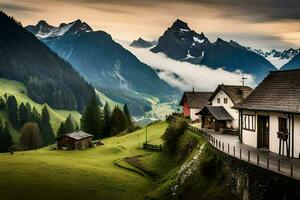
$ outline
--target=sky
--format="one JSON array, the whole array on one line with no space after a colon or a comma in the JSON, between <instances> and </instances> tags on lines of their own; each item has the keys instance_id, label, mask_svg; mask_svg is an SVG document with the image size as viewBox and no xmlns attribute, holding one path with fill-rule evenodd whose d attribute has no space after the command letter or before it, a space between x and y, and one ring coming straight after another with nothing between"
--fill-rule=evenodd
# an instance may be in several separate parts
<instances>
[{"instance_id":1,"label":"sky","mask_svg":"<svg viewBox=\"0 0 300 200\"><path fill-rule=\"evenodd\" d=\"M4 11L9 15L13 16L25 26L31 24L35 24L41 19L46 20L49 24L58 26L61 22L69 22L79 19L86 22L95 30L103 30L111 34L114 39L121 41L131 41L140 37L150 40L157 40L170 25L178 18L188 23L191 28L198 32L203 32L213 42L219 37L228 40L234 40L244 45L254 48L260 48L266 50L275 48L280 50L283 49L300 47L300 0L41 0L0 0L0 9Z\"/></svg>"}]
</instances>

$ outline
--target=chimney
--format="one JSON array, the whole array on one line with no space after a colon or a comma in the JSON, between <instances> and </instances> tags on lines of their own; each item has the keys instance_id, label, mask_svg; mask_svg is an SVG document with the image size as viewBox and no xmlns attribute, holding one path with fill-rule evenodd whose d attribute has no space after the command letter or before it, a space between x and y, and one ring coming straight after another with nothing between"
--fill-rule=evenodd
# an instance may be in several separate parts
<instances>
[{"instance_id":1,"label":"chimney","mask_svg":"<svg viewBox=\"0 0 300 200\"><path fill-rule=\"evenodd\" d=\"M193 86L192 91L194 94L194 88Z\"/></svg>"}]
</instances>

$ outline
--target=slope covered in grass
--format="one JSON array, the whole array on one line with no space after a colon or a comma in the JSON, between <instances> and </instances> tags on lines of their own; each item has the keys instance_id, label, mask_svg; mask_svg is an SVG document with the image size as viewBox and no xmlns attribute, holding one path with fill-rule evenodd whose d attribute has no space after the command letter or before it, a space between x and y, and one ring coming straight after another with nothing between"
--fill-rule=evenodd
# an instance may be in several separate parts
<instances>
[{"instance_id":1,"label":"slope covered in grass","mask_svg":"<svg viewBox=\"0 0 300 200\"><path fill-rule=\"evenodd\" d=\"M19 106L22 102L26 104L28 102L30 103L31 107L35 106L39 113L41 113L41 111L45 104L44 105L40 104L37 103L30 98L28 97L26 88L25 87L22 83L15 81L0 78L0 96L2 96L5 94L10 95L14 95L17 100ZM53 109L48 106L48 108L51 118L51 123L55 131L57 130L61 122L62 121L66 119L69 114L72 114L73 118L77 121L79 121L81 116L79 112L70 110L65 110ZM0 116L5 120L3 121L8 121L7 114L5 111L0 111ZM16 131L11 128L10 129L14 138L18 138L19 136Z\"/></svg>"},{"instance_id":2,"label":"slope covered in grass","mask_svg":"<svg viewBox=\"0 0 300 200\"><path fill-rule=\"evenodd\" d=\"M167 156L163 153L154 153L140 149L145 137L145 128L132 133L122 136L110 138L103 141L105 145L83 151L50 151L49 147L34 151L20 152L16 152L15 155L4 154L0 154L0 183L1 199L26 199L30 200L37 199L78 199L82 200L87 199L144 199L145 195L157 186L157 181L147 174L139 173L115 165L115 161L121 161L125 158L138 156L145 157L144 166L148 165L155 171L163 168L165 172L170 170L175 166L174 162ZM162 144L161 137L168 124L161 122L147 127L148 137L148 142L156 144Z\"/></svg>"}]
</instances>

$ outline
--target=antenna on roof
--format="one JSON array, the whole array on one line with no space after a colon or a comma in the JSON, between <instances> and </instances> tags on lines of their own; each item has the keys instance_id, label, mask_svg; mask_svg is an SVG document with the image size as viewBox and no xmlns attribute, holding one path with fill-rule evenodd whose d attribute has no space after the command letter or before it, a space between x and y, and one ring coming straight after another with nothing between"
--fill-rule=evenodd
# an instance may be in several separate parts
<instances>
[{"instance_id":1,"label":"antenna on roof","mask_svg":"<svg viewBox=\"0 0 300 200\"><path fill-rule=\"evenodd\" d=\"M244 88L245 84L245 80L247 79L244 75L243 73L242 79L241 83L242 81L242 85Z\"/></svg>"}]
</instances>

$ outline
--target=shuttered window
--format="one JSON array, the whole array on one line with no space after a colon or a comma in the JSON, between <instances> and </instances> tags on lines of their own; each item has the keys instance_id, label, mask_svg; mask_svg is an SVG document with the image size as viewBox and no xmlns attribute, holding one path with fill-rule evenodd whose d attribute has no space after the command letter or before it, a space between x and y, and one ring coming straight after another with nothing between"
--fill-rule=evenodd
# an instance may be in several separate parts
<instances>
[{"instance_id":1,"label":"shuttered window","mask_svg":"<svg viewBox=\"0 0 300 200\"><path fill-rule=\"evenodd\" d=\"M255 115L252 115L244 114L242 119L243 121L243 129L253 131L255 131L256 124L256 120Z\"/></svg>"}]
</instances>

